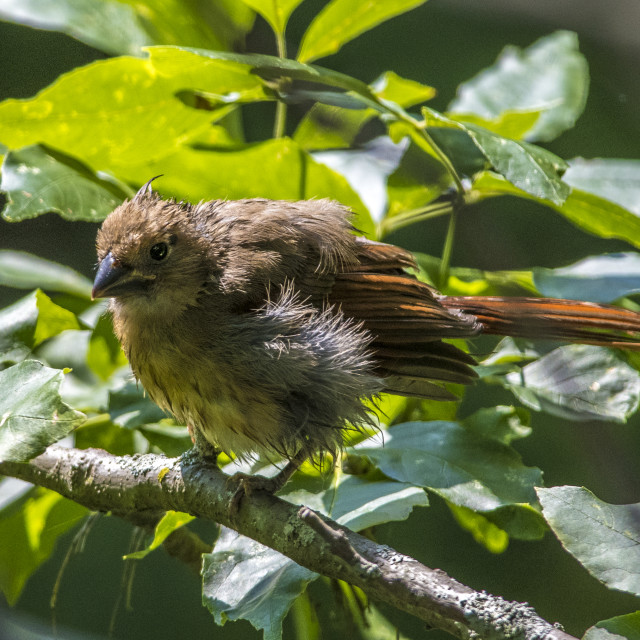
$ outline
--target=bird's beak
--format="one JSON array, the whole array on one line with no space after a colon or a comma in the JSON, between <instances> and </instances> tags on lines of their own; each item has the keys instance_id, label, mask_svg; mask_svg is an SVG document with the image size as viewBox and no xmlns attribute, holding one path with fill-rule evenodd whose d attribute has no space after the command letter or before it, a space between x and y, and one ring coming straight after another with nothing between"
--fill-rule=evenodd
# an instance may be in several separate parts
<instances>
[{"instance_id":1,"label":"bird's beak","mask_svg":"<svg viewBox=\"0 0 640 640\"><path fill-rule=\"evenodd\" d=\"M124 266L115 259L110 252L101 260L94 282L92 292L92 299L107 297L114 297L124 293L138 291L144 287L144 279L134 274L130 268Z\"/></svg>"}]
</instances>

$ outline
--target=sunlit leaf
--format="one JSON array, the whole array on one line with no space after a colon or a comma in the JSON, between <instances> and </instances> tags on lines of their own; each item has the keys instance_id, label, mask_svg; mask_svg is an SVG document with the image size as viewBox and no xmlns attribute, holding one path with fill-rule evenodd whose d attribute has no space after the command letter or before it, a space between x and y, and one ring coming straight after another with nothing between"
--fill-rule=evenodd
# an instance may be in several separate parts
<instances>
[{"instance_id":1,"label":"sunlit leaf","mask_svg":"<svg viewBox=\"0 0 640 640\"><path fill-rule=\"evenodd\" d=\"M307 30L303 38L298 56L299 61L306 62L335 53L346 43L366 31L391 18L423 4L426 0L331 0L315 18Z\"/></svg>"},{"instance_id":2,"label":"sunlit leaf","mask_svg":"<svg viewBox=\"0 0 640 640\"><path fill-rule=\"evenodd\" d=\"M0 310L0 363L8 363L17 362L25 358L33 349L46 340L68 329L81 329L80 325L75 315L71 312L53 303L49 297L41 291L37 290L26 296L12 305Z\"/></svg>"},{"instance_id":3,"label":"sunlit leaf","mask_svg":"<svg viewBox=\"0 0 640 640\"><path fill-rule=\"evenodd\" d=\"M490 172L485 172L476 176L473 185L479 199L504 195L514 195L538 201L553 208L575 225L600 237L607 238L616 238L624 240L640 248L640 218L629 211L614 203L591 193L572 188L566 200L560 205L550 200L542 200L515 186L500 176Z\"/></svg>"},{"instance_id":4,"label":"sunlit leaf","mask_svg":"<svg viewBox=\"0 0 640 640\"><path fill-rule=\"evenodd\" d=\"M19 504L13 504L0 511L0 540L11 542L0 546L0 588L11 606L16 603L27 581L41 564L51 556L57 539L72 527L78 524L88 512L85 508L74 502L66 499L52 491L36 488Z\"/></svg>"},{"instance_id":5,"label":"sunlit leaf","mask_svg":"<svg viewBox=\"0 0 640 640\"><path fill-rule=\"evenodd\" d=\"M0 189L7 194L7 204L1 215L8 221L19 221L53 211L59 214L65 219L91 221L99 221L103 219L130 194L115 185L113 181L102 179L81 163L70 157L40 145L36 145L8 152L2 165L2 178L0 184Z\"/></svg>"},{"instance_id":6,"label":"sunlit leaf","mask_svg":"<svg viewBox=\"0 0 640 640\"><path fill-rule=\"evenodd\" d=\"M569 486L538 489L538 495L543 507L543 515L565 548L570 553L596 578L611 588L640 595L640 504L614 505L602 501L585 488Z\"/></svg>"},{"instance_id":7,"label":"sunlit leaf","mask_svg":"<svg viewBox=\"0 0 640 640\"><path fill-rule=\"evenodd\" d=\"M541 358L525 366L521 371L507 374L506 385L524 405L538 411L543 411L575 421L594 420L611 420L622 423L636 411L640 398L640 377L637 371L626 363L613 351L600 347L573 344L557 348Z\"/></svg>"},{"instance_id":8,"label":"sunlit leaf","mask_svg":"<svg viewBox=\"0 0 640 640\"><path fill-rule=\"evenodd\" d=\"M14 149L36 143L43 143L70 154L89 165L94 170L107 170L129 178L126 168L172 154L178 147L208 128L216 118L215 112L190 107L179 97L182 90L205 91L215 88L222 101L231 94L234 100L255 99L264 96L262 82L245 66L206 58L175 47L151 47L149 59L122 57L92 63L63 75L33 98L24 100L6 100L0 104L0 137L7 146ZM91 123L90 136L86 127L87 122ZM151 175L146 173L145 182Z\"/></svg>"},{"instance_id":9,"label":"sunlit leaf","mask_svg":"<svg viewBox=\"0 0 640 640\"><path fill-rule=\"evenodd\" d=\"M73 269L26 252L9 250L0 250L0 285L24 289L40 288L46 290L66 293L85 298L90 298L92 285L90 280Z\"/></svg>"},{"instance_id":10,"label":"sunlit leaf","mask_svg":"<svg viewBox=\"0 0 640 640\"><path fill-rule=\"evenodd\" d=\"M363 106L370 106L381 111L380 103L369 99L376 94L366 83L353 77L321 66L306 64L299 61L262 54L243 54L203 49L197 49L181 47L162 47L168 51L173 49L191 53L207 59L222 61L246 67L246 72L269 81L276 81L285 78L324 85L354 92L362 97Z\"/></svg>"},{"instance_id":11,"label":"sunlit leaf","mask_svg":"<svg viewBox=\"0 0 640 640\"><path fill-rule=\"evenodd\" d=\"M62 371L49 368L34 360L26 360L0 372L0 388L3 392L0 396L0 460L26 461L40 454L51 444L66 436L85 420L85 416L79 412L72 409L61 400L59 390L64 375Z\"/></svg>"},{"instance_id":12,"label":"sunlit leaf","mask_svg":"<svg viewBox=\"0 0 640 640\"><path fill-rule=\"evenodd\" d=\"M538 110L532 110L528 111L505 111L491 119L473 114L455 114L447 113L448 117L458 122L474 124L490 131L504 137L519 140L526 138L526 134L530 131L539 119L542 111Z\"/></svg>"},{"instance_id":13,"label":"sunlit leaf","mask_svg":"<svg viewBox=\"0 0 640 640\"><path fill-rule=\"evenodd\" d=\"M456 520L461 527L470 532L476 542L482 545L489 551L493 553L502 553L507 549L509 540L509 535L481 514L473 511L465 507L461 507L451 503L447 503Z\"/></svg>"},{"instance_id":14,"label":"sunlit leaf","mask_svg":"<svg viewBox=\"0 0 640 640\"><path fill-rule=\"evenodd\" d=\"M147 556L150 552L161 546L171 533L195 519L195 516L185 513L173 511L167 511L156 526L153 540L146 548L126 555L123 559L142 559Z\"/></svg>"},{"instance_id":15,"label":"sunlit leaf","mask_svg":"<svg viewBox=\"0 0 640 640\"><path fill-rule=\"evenodd\" d=\"M303 0L241 0L245 4L261 15L270 25L274 32L280 34L284 33L288 20L291 14Z\"/></svg>"},{"instance_id":16,"label":"sunlit leaf","mask_svg":"<svg viewBox=\"0 0 640 640\"><path fill-rule=\"evenodd\" d=\"M396 103L403 107L408 107L420 104L431 99L437 94L434 88L411 79L404 78L392 71L387 71L373 81L370 85L375 94L384 100L388 100Z\"/></svg>"},{"instance_id":17,"label":"sunlit leaf","mask_svg":"<svg viewBox=\"0 0 640 640\"><path fill-rule=\"evenodd\" d=\"M89 368L101 379L105 381L110 377L115 370L127 364L126 358L119 342L114 334L111 318L106 314L101 315L92 332L86 356L86 361Z\"/></svg>"},{"instance_id":18,"label":"sunlit leaf","mask_svg":"<svg viewBox=\"0 0 640 640\"><path fill-rule=\"evenodd\" d=\"M640 292L640 256L636 253L618 253L589 257L568 266L555 269L533 268L534 281L539 291L545 296L608 303L622 297Z\"/></svg>"},{"instance_id":19,"label":"sunlit leaf","mask_svg":"<svg viewBox=\"0 0 640 640\"><path fill-rule=\"evenodd\" d=\"M550 141L564 131L572 127L584 109L588 92L589 76L587 62L578 50L578 42L576 34L566 31L559 31L538 41L524 50L511 46L505 48L494 65L459 87L457 98L447 107L450 112L476 114L488 119L499 117L507 111L525 111L540 110L541 114L525 136L528 140Z\"/></svg>"},{"instance_id":20,"label":"sunlit leaf","mask_svg":"<svg viewBox=\"0 0 640 640\"><path fill-rule=\"evenodd\" d=\"M141 47L153 44L182 44L192 46L209 46L217 48L227 48L251 27L252 21L251 11L240 2L233 0L219 0L208 5L205 12L199 3L181 0L58 0L54 3L47 0L4 0L0 8L0 18L39 28L64 32L96 48L112 54L125 53L135 55L141 55Z\"/></svg>"},{"instance_id":21,"label":"sunlit leaf","mask_svg":"<svg viewBox=\"0 0 640 640\"><path fill-rule=\"evenodd\" d=\"M575 158L569 162L569 168L562 178L573 187L595 194L619 205L640 216L640 160L634 159L624 159L602 158L591 159Z\"/></svg>"}]
</instances>

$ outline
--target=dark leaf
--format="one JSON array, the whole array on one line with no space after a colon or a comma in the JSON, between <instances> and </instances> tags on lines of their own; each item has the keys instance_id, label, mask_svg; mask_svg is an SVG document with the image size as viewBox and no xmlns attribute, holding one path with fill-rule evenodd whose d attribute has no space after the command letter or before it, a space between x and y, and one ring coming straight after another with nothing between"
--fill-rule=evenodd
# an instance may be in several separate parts
<instances>
[{"instance_id":1,"label":"dark leaf","mask_svg":"<svg viewBox=\"0 0 640 640\"><path fill-rule=\"evenodd\" d=\"M611 350L601 347L574 344L557 348L541 358L525 366L521 371L507 374L505 380L506 384L523 404L537 411L543 411L575 421L594 420L611 420L623 423L636 411L640 397L640 375Z\"/></svg>"},{"instance_id":2,"label":"dark leaf","mask_svg":"<svg viewBox=\"0 0 640 640\"><path fill-rule=\"evenodd\" d=\"M50 445L64 438L85 420L85 416L79 412L72 409L61 400L59 391L63 378L63 371L49 368L34 360L27 360L0 372L0 460L23 462L32 459L41 453Z\"/></svg>"},{"instance_id":3,"label":"dark leaf","mask_svg":"<svg viewBox=\"0 0 640 640\"><path fill-rule=\"evenodd\" d=\"M55 212L65 219L91 221L101 221L130 194L110 181L99 177L83 164L70 157L41 145L36 145L8 152L2 165L2 178L0 184L0 189L7 194L7 204L2 214L5 219L13 222L35 217L44 213Z\"/></svg>"},{"instance_id":4,"label":"dark leaf","mask_svg":"<svg viewBox=\"0 0 640 640\"><path fill-rule=\"evenodd\" d=\"M611 588L640 596L640 504L614 505L603 502L585 488L570 486L561 486L537 490L543 508L543 515L565 548L570 553L596 578Z\"/></svg>"}]
</instances>

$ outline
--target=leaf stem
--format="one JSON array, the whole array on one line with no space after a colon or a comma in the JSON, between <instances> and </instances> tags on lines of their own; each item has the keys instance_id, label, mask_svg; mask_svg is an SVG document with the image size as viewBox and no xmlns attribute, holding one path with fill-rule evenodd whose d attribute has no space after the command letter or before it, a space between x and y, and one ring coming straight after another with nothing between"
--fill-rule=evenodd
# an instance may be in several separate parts
<instances>
[{"instance_id":1,"label":"leaf stem","mask_svg":"<svg viewBox=\"0 0 640 640\"><path fill-rule=\"evenodd\" d=\"M446 202L444 203L430 204L422 207L403 212L397 215L382 220L378 226L378 233L377 237L381 238L394 231L409 225L419 222L449 214L453 212L453 207L451 203Z\"/></svg>"},{"instance_id":2,"label":"leaf stem","mask_svg":"<svg viewBox=\"0 0 640 640\"><path fill-rule=\"evenodd\" d=\"M282 138L285 133L286 123L287 107L286 103L279 99L276 104L276 109L273 133L273 138ZM275 33L278 57L282 59L286 58L287 55L286 42L283 31L276 31Z\"/></svg>"},{"instance_id":3,"label":"leaf stem","mask_svg":"<svg viewBox=\"0 0 640 640\"><path fill-rule=\"evenodd\" d=\"M449 275L450 264L454 241L457 213L456 207L454 206L451 211L445 242L443 249L439 273L439 288L443 289L446 286Z\"/></svg>"}]
</instances>

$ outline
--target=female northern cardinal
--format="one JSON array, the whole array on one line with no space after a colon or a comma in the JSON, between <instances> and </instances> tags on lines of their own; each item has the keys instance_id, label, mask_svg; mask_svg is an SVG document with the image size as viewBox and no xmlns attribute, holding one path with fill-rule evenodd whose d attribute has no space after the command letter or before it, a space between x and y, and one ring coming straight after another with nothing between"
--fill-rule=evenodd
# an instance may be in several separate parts
<instances>
[{"instance_id":1,"label":"female northern cardinal","mask_svg":"<svg viewBox=\"0 0 640 640\"><path fill-rule=\"evenodd\" d=\"M290 202L259 199L208 202L197 205L163 200L151 190L149 181L131 201L125 201L104 222L97 239L99 265L92 296L110 298L114 327L136 375L154 401L189 426L197 445L247 456L256 453L281 455L291 461L268 487L273 490L282 485L304 458L340 449L344 429L368 425L367 401L380 392L447 400L455 398L440 382L470 383L475 378L473 357L442 339L472 337L481 333L558 339L640 350L640 314L610 306L555 299L444 296L406 271L416 266L412 254L400 248L353 236L347 209L329 200Z\"/></svg>"}]
</instances>

